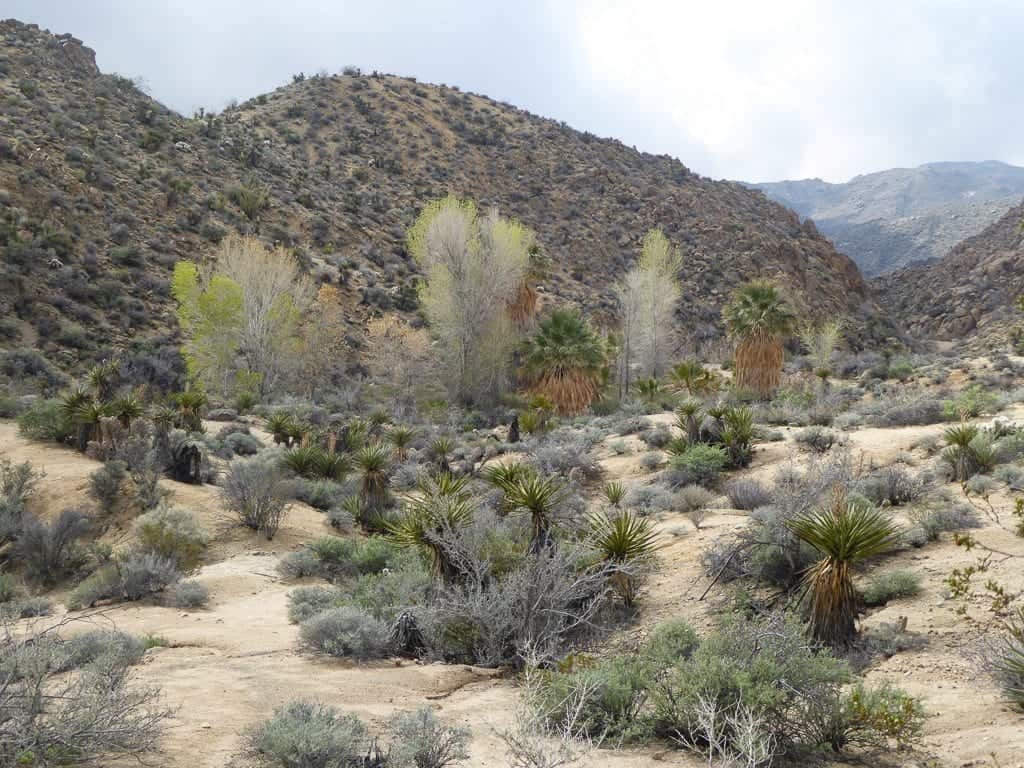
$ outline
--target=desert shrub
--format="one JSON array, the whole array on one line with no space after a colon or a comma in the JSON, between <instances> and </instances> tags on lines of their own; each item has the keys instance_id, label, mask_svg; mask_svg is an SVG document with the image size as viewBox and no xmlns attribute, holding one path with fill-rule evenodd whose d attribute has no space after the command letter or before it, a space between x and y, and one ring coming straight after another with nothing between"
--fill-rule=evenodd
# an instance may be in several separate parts
<instances>
[{"instance_id":1,"label":"desert shrub","mask_svg":"<svg viewBox=\"0 0 1024 768\"><path fill-rule=\"evenodd\" d=\"M983 414L996 412L1001 404L998 396L985 390L980 384L973 384L964 390L956 397L943 403L943 414L946 420L956 420L966 418L974 418Z\"/></svg>"},{"instance_id":2,"label":"desert shrub","mask_svg":"<svg viewBox=\"0 0 1024 768\"><path fill-rule=\"evenodd\" d=\"M980 523L976 514L972 508L965 504L944 500L938 500L925 506L911 510L907 515L914 524L914 528L920 531L925 541L936 541L942 532L956 532L961 530L979 527Z\"/></svg>"},{"instance_id":3,"label":"desert shrub","mask_svg":"<svg viewBox=\"0 0 1024 768\"><path fill-rule=\"evenodd\" d=\"M21 594L21 590L14 578L10 573L0 573L0 603L8 603L12 601Z\"/></svg>"},{"instance_id":4,"label":"desert shrub","mask_svg":"<svg viewBox=\"0 0 1024 768\"><path fill-rule=\"evenodd\" d=\"M664 455L656 451L652 451L644 454L641 458L640 463L642 468L647 471L653 471L658 469L664 462Z\"/></svg>"},{"instance_id":5,"label":"desert shrub","mask_svg":"<svg viewBox=\"0 0 1024 768\"><path fill-rule=\"evenodd\" d=\"M67 602L70 609L90 607L100 600L138 600L160 591L180 580L181 575L174 561L155 554L133 552L101 567L79 584L71 594Z\"/></svg>"},{"instance_id":6,"label":"desert shrub","mask_svg":"<svg viewBox=\"0 0 1024 768\"><path fill-rule=\"evenodd\" d=\"M276 710L274 716L257 728L251 737L253 748L283 768L363 768L369 764L365 759L372 749L370 737L361 720L355 714L343 715L332 707L306 702L292 702Z\"/></svg>"},{"instance_id":7,"label":"desert shrub","mask_svg":"<svg viewBox=\"0 0 1024 768\"><path fill-rule=\"evenodd\" d=\"M672 431L667 427L661 425L642 431L639 436L649 448L662 449L669 443L672 438Z\"/></svg>"},{"instance_id":8,"label":"desert shrub","mask_svg":"<svg viewBox=\"0 0 1024 768\"><path fill-rule=\"evenodd\" d=\"M629 445L625 440L618 439L612 441L608 444L611 451L617 455L625 455L630 453L631 449Z\"/></svg>"},{"instance_id":9,"label":"desert shrub","mask_svg":"<svg viewBox=\"0 0 1024 768\"><path fill-rule=\"evenodd\" d=\"M326 511L338 505L345 496L345 488L336 482L325 480L318 480L312 481L299 478L293 485L295 497L315 508Z\"/></svg>"},{"instance_id":10,"label":"desert shrub","mask_svg":"<svg viewBox=\"0 0 1024 768\"><path fill-rule=\"evenodd\" d=\"M726 483L724 490L733 509L752 510L769 504L773 498L770 490L757 480L744 478L737 478Z\"/></svg>"},{"instance_id":11,"label":"desert shrub","mask_svg":"<svg viewBox=\"0 0 1024 768\"><path fill-rule=\"evenodd\" d=\"M699 485L692 484L683 487L675 494L675 503L682 512L687 513L707 508L716 497L714 493Z\"/></svg>"},{"instance_id":12,"label":"desert shrub","mask_svg":"<svg viewBox=\"0 0 1024 768\"><path fill-rule=\"evenodd\" d=\"M278 572L286 579L296 579L320 575L320 561L316 554L306 547L297 551L288 553L280 559L277 565Z\"/></svg>"},{"instance_id":13,"label":"desert shrub","mask_svg":"<svg viewBox=\"0 0 1024 768\"><path fill-rule=\"evenodd\" d=\"M893 748L904 749L916 743L920 737L926 716L920 701L887 682L873 689L859 682L851 690L842 695L837 706L833 708L825 733L825 740L837 753L847 747L870 751L888 751Z\"/></svg>"},{"instance_id":14,"label":"desert shrub","mask_svg":"<svg viewBox=\"0 0 1024 768\"><path fill-rule=\"evenodd\" d=\"M173 603L177 608L188 609L192 609L202 607L206 605L209 599L209 590L203 583L193 580L188 580L176 584L171 595Z\"/></svg>"},{"instance_id":15,"label":"desert shrub","mask_svg":"<svg viewBox=\"0 0 1024 768\"><path fill-rule=\"evenodd\" d=\"M198 566L208 543L208 537L192 512L176 507L162 506L140 516L134 523L135 534L142 550L173 561L179 571L185 573L195 570Z\"/></svg>"},{"instance_id":16,"label":"desert shrub","mask_svg":"<svg viewBox=\"0 0 1024 768\"><path fill-rule=\"evenodd\" d=\"M999 481L1007 484L1010 489L1017 491L1024 490L1024 468L1016 465L1006 464L997 467L994 473L994 477Z\"/></svg>"},{"instance_id":17,"label":"desert shrub","mask_svg":"<svg viewBox=\"0 0 1024 768\"><path fill-rule=\"evenodd\" d=\"M132 683L128 667L138 656L110 653L114 641L109 635L93 646L104 650L69 676L65 674L69 647L82 641L69 640L62 635L72 624L67 619L56 626L40 627L32 626L16 634L5 631L0 642L0 756L0 764L29 766L94 762L99 757L106 763L115 755L142 757L153 753L164 723L173 713L160 705L158 689Z\"/></svg>"},{"instance_id":18,"label":"desert shrub","mask_svg":"<svg viewBox=\"0 0 1024 768\"><path fill-rule=\"evenodd\" d=\"M680 473L688 478L684 484L694 483L704 486L709 486L714 484L722 470L728 465L729 459L726 450L721 447L698 443L673 456L670 463L672 469Z\"/></svg>"},{"instance_id":19,"label":"desert shrub","mask_svg":"<svg viewBox=\"0 0 1024 768\"><path fill-rule=\"evenodd\" d=\"M645 515L670 510L673 506L673 495L665 489L655 485L637 485L630 488L625 494L622 501L622 506L627 509L631 509Z\"/></svg>"},{"instance_id":20,"label":"desert shrub","mask_svg":"<svg viewBox=\"0 0 1024 768\"><path fill-rule=\"evenodd\" d=\"M23 518L22 530L17 542L17 555L23 561L28 577L46 584L52 584L64 577L82 562L83 553L77 543L90 531L90 520L86 514L73 510L64 510L57 519L48 524L42 522L33 516L27 515Z\"/></svg>"},{"instance_id":21,"label":"desert shrub","mask_svg":"<svg viewBox=\"0 0 1024 768\"><path fill-rule=\"evenodd\" d=\"M62 645L58 668L62 671L82 668L101 659L115 660L122 666L128 666L138 663L142 658L145 648L143 641L137 637L121 631L108 629L93 629L70 637Z\"/></svg>"},{"instance_id":22,"label":"desert shrub","mask_svg":"<svg viewBox=\"0 0 1024 768\"><path fill-rule=\"evenodd\" d=\"M303 586L293 589L288 595L288 616L290 621L297 624L325 611L343 605L345 601L344 593L335 587L317 586Z\"/></svg>"},{"instance_id":23,"label":"desert shrub","mask_svg":"<svg viewBox=\"0 0 1024 768\"><path fill-rule=\"evenodd\" d=\"M312 650L334 656L350 656L361 659L382 658L389 654L390 639L387 625L357 607L343 606L319 613L300 623L300 639L305 646Z\"/></svg>"},{"instance_id":24,"label":"desert shrub","mask_svg":"<svg viewBox=\"0 0 1024 768\"><path fill-rule=\"evenodd\" d=\"M1005 624L1001 632L987 644L983 651L983 658L989 671L994 677L1007 699L1020 709L1024 709L1024 609L1018 607Z\"/></svg>"},{"instance_id":25,"label":"desert shrub","mask_svg":"<svg viewBox=\"0 0 1024 768\"><path fill-rule=\"evenodd\" d=\"M613 656L603 659L573 656L563 665L569 668L541 672L529 704L542 719L555 728L562 728L571 723L579 730L580 735L599 742L608 741L615 743L631 740L643 735L645 725L640 717L655 671L647 660L637 656Z\"/></svg>"},{"instance_id":26,"label":"desert shrub","mask_svg":"<svg viewBox=\"0 0 1024 768\"><path fill-rule=\"evenodd\" d=\"M998 482L991 476L984 474L976 474L967 480L965 487L967 493L971 495L983 498L987 498L1000 487Z\"/></svg>"},{"instance_id":27,"label":"desert shrub","mask_svg":"<svg viewBox=\"0 0 1024 768\"><path fill-rule=\"evenodd\" d=\"M924 647L927 643L927 638L907 630L905 621L900 620L895 622L883 622L865 629L851 647L849 657L859 668L866 666L877 657L889 658L899 653Z\"/></svg>"},{"instance_id":28,"label":"desert shrub","mask_svg":"<svg viewBox=\"0 0 1024 768\"><path fill-rule=\"evenodd\" d=\"M459 763L469 757L465 748L470 736L469 730L443 725L430 706L424 706L414 711L397 714L388 722L389 742L388 765L397 768L445 768Z\"/></svg>"},{"instance_id":29,"label":"desert shrub","mask_svg":"<svg viewBox=\"0 0 1024 768\"><path fill-rule=\"evenodd\" d=\"M891 399L882 401L877 409L873 412L871 421L879 426L886 427L916 426L940 423L945 420L944 409L942 401L926 396L918 396L905 399Z\"/></svg>"},{"instance_id":30,"label":"desert shrub","mask_svg":"<svg viewBox=\"0 0 1024 768\"><path fill-rule=\"evenodd\" d=\"M912 596L919 593L921 580L919 575L909 570L896 570L875 575L866 582L861 591L865 604L869 606L883 605L893 599Z\"/></svg>"},{"instance_id":31,"label":"desert shrub","mask_svg":"<svg viewBox=\"0 0 1024 768\"><path fill-rule=\"evenodd\" d=\"M40 400L31 404L18 418L19 434L27 439L63 443L69 440L74 432L74 428L62 409L59 400Z\"/></svg>"},{"instance_id":32,"label":"desert shrub","mask_svg":"<svg viewBox=\"0 0 1024 768\"><path fill-rule=\"evenodd\" d=\"M388 541L380 537L358 538L345 538L333 536L323 536L309 543L305 549L283 558L278 566L281 573L289 578L316 576L331 579L353 578L362 574L377 573L398 561L398 552Z\"/></svg>"},{"instance_id":33,"label":"desert shrub","mask_svg":"<svg viewBox=\"0 0 1024 768\"><path fill-rule=\"evenodd\" d=\"M234 456L256 456L264 446L257 437L246 432L238 431L233 431L226 435L221 442L222 455L226 458L230 458Z\"/></svg>"},{"instance_id":34,"label":"desert shrub","mask_svg":"<svg viewBox=\"0 0 1024 768\"><path fill-rule=\"evenodd\" d=\"M651 691L651 721L655 732L701 752L717 740L723 755L737 757L745 755L742 733L732 716L744 711L756 721L755 736L764 743L786 752L798 746L816 747L822 735L814 732L810 718L829 708L850 675L846 664L808 641L804 626L777 616L754 621L731 618L717 631L702 640L689 658L670 667L654 684Z\"/></svg>"},{"instance_id":35,"label":"desert shrub","mask_svg":"<svg viewBox=\"0 0 1024 768\"><path fill-rule=\"evenodd\" d=\"M124 462L116 460L106 461L103 466L91 473L89 477L89 495L96 500L103 512L108 513L112 510L121 496L123 483L127 476L127 467Z\"/></svg>"},{"instance_id":36,"label":"desert shrub","mask_svg":"<svg viewBox=\"0 0 1024 768\"><path fill-rule=\"evenodd\" d=\"M227 509L235 515L242 524L272 539L282 523L287 512L287 501L284 495L280 474L276 463L257 458L233 460L226 475L222 489L222 500Z\"/></svg>"},{"instance_id":37,"label":"desert shrub","mask_svg":"<svg viewBox=\"0 0 1024 768\"><path fill-rule=\"evenodd\" d=\"M41 596L29 597L15 602L13 614L19 618L23 619L39 617L48 615L52 612L53 604L48 598Z\"/></svg>"},{"instance_id":38,"label":"desert shrub","mask_svg":"<svg viewBox=\"0 0 1024 768\"><path fill-rule=\"evenodd\" d=\"M601 470L592 452L593 445L598 436L592 436L569 429L559 429L539 438L528 440L527 449L531 454L527 462L543 475L579 476L580 479L597 477Z\"/></svg>"},{"instance_id":39,"label":"desert shrub","mask_svg":"<svg viewBox=\"0 0 1024 768\"><path fill-rule=\"evenodd\" d=\"M801 448L818 453L827 453L840 439L840 435L832 430L817 426L812 426L802 430L794 435L794 440Z\"/></svg>"},{"instance_id":40,"label":"desert shrub","mask_svg":"<svg viewBox=\"0 0 1024 768\"><path fill-rule=\"evenodd\" d=\"M854 487L856 493L868 499L877 506L887 505L897 507L920 500L928 493L932 485L930 476L916 476L904 465L894 464L883 468L857 481Z\"/></svg>"}]
</instances>

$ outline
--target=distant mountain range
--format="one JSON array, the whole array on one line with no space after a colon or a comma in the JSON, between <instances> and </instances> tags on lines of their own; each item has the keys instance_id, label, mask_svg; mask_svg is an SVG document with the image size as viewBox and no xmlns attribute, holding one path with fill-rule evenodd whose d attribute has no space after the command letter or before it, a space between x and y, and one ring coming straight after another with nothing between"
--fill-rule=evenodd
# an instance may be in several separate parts
<instances>
[{"instance_id":1,"label":"distant mountain range","mask_svg":"<svg viewBox=\"0 0 1024 768\"><path fill-rule=\"evenodd\" d=\"M751 184L776 201L813 220L819 231L831 239L839 251L850 256L866 275L879 275L919 262L943 257L960 242L977 234L998 220L1024 198L1024 169L996 161L979 162L942 162L925 164L915 168L899 168L858 176L845 183L835 184L816 179Z\"/></svg>"}]
</instances>

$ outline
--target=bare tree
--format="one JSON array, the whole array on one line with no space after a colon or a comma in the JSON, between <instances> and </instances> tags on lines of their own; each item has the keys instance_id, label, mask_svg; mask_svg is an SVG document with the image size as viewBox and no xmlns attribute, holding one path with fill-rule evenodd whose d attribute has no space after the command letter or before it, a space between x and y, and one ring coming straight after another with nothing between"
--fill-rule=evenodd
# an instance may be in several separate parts
<instances>
[{"instance_id":1,"label":"bare tree","mask_svg":"<svg viewBox=\"0 0 1024 768\"><path fill-rule=\"evenodd\" d=\"M507 385L509 360L518 335L509 312L528 274L533 233L518 222L501 218L494 209L481 216L472 202L450 197L427 206L408 233L409 251L427 274L421 295L423 307L433 330L441 342L448 388L452 397L463 402L475 402L495 398Z\"/></svg>"},{"instance_id":2,"label":"bare tree","mask_svg":"<svg viewBox=\"0 0 1024 768\"><path fill-rule=\"evenodd\" d=\"M658 229L652 229L645 235L641 257L637 264L625 277L617 290L620 307L622 335L622 358L620 364L620 382L625 381L622 394L628 393L633 363L638 362L642 375L657 378L666 371L671 350L671 333L673 312L680 293L678 272L682 264L681 254Z\"/></svg>"},{"instance_id":3,"label":"bare tree","mask_svg":"<svg viewBox=\"0 0 1024 768\"><path fill-rule=\"evenodd\" d=\"M395 408L400 416L405 416L414 409L417 392L425 390L436 382L435 354L428 332L424 329L415 329L395 316L391 315L371 321L368 325L367 361L374 380L387 386Z\"/></svg>"}]
</instances>

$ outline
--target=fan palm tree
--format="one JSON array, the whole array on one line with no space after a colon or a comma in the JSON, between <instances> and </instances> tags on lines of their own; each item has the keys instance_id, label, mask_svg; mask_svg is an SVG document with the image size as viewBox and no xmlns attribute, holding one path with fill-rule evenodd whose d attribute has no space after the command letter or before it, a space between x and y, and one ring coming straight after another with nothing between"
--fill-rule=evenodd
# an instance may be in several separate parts
<instances>
[{"instance_id":1,"label":"fan palm tree","mask_svg":"<svg viewBox=\"0 0 1024 768\"><path fill-rule=\"evenodd\" d=\"M506 492L506 499L511 512L525 514L531 517L531 532L530 553L536 554L549 547L553 542L551 533L558 508L566 498L564 486L558 479L552 476L542 478L535 473L531 472L512 484Z\"/></svg>"},{"instance_id":2,"label":"fan palm tree","mask_svg":"<svg viewBox=\"0 0 1024 768\"><path fill-rule=\"evenodd\" d=\"M574 414L585 410L600 393L603 371L606 364L606 350L604 342L577 311L559 310L540 323L535 335L524 344L522 358L524 371L532 381L532 391L549 399L560 413Z\"/></svg>"},{"instance_id":3,"label":"fan palm tree","mask_svg":"<svg viewBox=\"0 0 1024 768\"><path fill-rule=\"evenodd\" d=\"M657 399L660 392L660 384L656 378L647 378L638 380L636 386L641 398L647 403L653 405Z\"/></svg>"},{"instance_id":4,"label":"fan palm tree","mask_svg":"<svg viewBox=\"0 0 1024 768\"><path fill-rule=\"evenodd\" d=\"M771 281L755 280L737 290L723 312L728 332L736 344L735 355L735 382L738 387L752 390L766 399L780 383L784 357L783 338L792 331L795 323L795 314L775 284Z\"/></svg>"},{"instance_id":5,"label":"fan palm tree","mask_svg":"<svg viewBox=\"0 0 1024 768\"><path fill-rule=\"evenodd\" d=\"M673 367L669 373L670 388L679 393L685 392L689 397L697 397L709 394L718 389L718 381L714 373L695 360L686 360Z\"/></svg>"},{"instance_id":6,"label":"fan palm tree","mask_svg":"<svg viewBox=\"0 0 1024 768\"><path fill-rule=\"evenodd\" d=\"M817 639L834 646L843 646L856 635L856 620L862 600L853 582L852 573L859 562L887 551L896 545L900 532L898 527L888 515L866 502L848 502L842 493L837 492L830 506L792 520L788 526L795 536L818 550L823 557L805 571L802 579L804 587L811 597L811 629Z\"/></svg>"},{"instance_id":7,"label":"fan palm tree","mask_svg":"<svg viewBox=\"0 0 1024 768\"><path fill-rule=\"evenodd\" d=\"M355 460L360 476L360 496L367 513L379 513L387 504L389 481L388 471L390 460L389 450L379 443L370 443L361 447L355 455Z\"/></svg>"},{"instance_id":8,"label":"fan palm tree","mask_svg":"<svg viewBox=\"0 0 1024 768\"><path fill-rule=\"evenodd\" d=\"M650 561L658 547L657 535L650 520L629 511L614 514L596 513L589 520L588 540L591 546L606 563L612 566L611 583L627 606L631 606L635 600L639 583L638 570L644 563Z\"/></svg>"},{"instance_id":9,"label":"fan palm tree","mask_svg":"<svg viewBox=\"0 0 1024 768\"><path fill-rule=\"evenodd\" d=\"M467 478L454 478L449 474L443 473L435 477L424 479L418 485L418 494L406 500L404 514L396 521L385 523L385 529L392 541L398 546L418 549L426 555L432 572L435 577L447 584L455 583L462 574L454 557L453 537L472 523L474 512L473 497L467 486Z\"/></svg>"}]
</instances>

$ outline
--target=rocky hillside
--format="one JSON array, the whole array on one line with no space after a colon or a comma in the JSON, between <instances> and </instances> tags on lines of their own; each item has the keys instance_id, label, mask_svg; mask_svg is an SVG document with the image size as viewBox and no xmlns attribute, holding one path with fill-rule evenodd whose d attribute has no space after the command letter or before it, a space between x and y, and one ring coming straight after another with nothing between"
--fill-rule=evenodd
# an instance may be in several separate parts
<instances>
[{"instance_id":1,"label":"rocky hillside","mask_svg":"<svg viewBox=\"0 0 1024 768\"><path fill-rule=\"evenodd\" d=\"M872 285L878 290L879 302L908 332L920 338L959 341L970 335L988 337L1001 343L1001 332L1020 319L1012 304L1024 291L1024 237L1021 227L1024 216L1024 202L1010 209L996 222L954 248L940 261L899 270L875 279Z\"/></svg>"},{"instance_id":2,"label":"rocky hillside","mask_svg":"<svg viewBox=\"0 0 1024 768\"><path fill-rule=\"evenodd\" d=\"M874 318L857 266L793 213L751 188L699 177L673 158L650 155L482 97L406 79L349 72L338 76L294 77L292 83L216 115L178 116L122 77L99 73L91 50L76 39L12 21L0 22L0 308L0 346L38 348L64 368L77 367L117 346L141 350L151 366L177 333L167 282L176 259L205 257L229 230L252 232L295 248L320 279L338 283L348 312L353 348L368 315L391 311L414 312L416 271L404 248L404 233L425 201L451 192L493 206L534 228L554 267L543 289L552 300L575 301L601 319L614 314L611 287L637 256L645 230L659 225L686 254L678 322L695 340L719 334L719 309L732 287L755 276L779 277L810 314L841 313Z\"/></svg>"},{"instance_id":3,"label":"rocky hillside","mask_svg":"<svg viewBox=\"0 0 1024 768\"><path fill-rule=\"evenodd\" d=\"M1024 169L998 162L946 162L891 170L859 176L844 184L831 184L818 179L757 184L771 198L812 219L821 231L833 241L837 249L851 256L867 275L876 275L921 261L942 257L963 240L980 232L1024 198Z\"/></svg>"}]
</instances>

